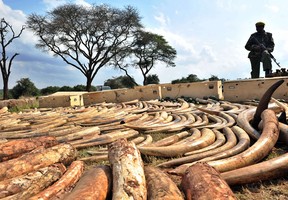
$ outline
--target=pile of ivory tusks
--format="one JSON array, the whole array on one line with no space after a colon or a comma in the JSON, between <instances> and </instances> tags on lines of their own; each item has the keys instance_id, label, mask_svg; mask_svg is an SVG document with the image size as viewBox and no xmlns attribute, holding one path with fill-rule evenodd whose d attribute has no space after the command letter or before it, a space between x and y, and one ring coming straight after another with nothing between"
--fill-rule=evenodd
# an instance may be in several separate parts
<instances>
[{"instance_id":1,"label":"pile of ivory tusks","mask_svg":"<svg viewBox=\"0 0 288 200\"><path fill-rule=\"evenodd\" d=\"M67 199L81 199L81 194L94 192L97 200L109 194L99 192L96 186L104 191L113 189L114 200L123 193L116 194L125 186L125 194L139 200L146 195L157 199L155 184L166 188L154 179L165 180L175 198L180 193L177 188L162 169L169 168L168 173L182 175L192 166L200 162L205 162L217 170L229 185L248 183L278 177L286 173L288 166L288 158L287 154L265 161L263 161L278 141L288 143L288 128L286 124L279 122L277 118L281 112L287 112L287 105L272 98L269 108L262 112L262 119L258 128L254 128L250 123L256 111L256 107L248 104L232 103L224 101L197 99L198 104L189 103L182 99L175 102L153 100L149 101L141 101L137 100L123 103L104 103L86 107L27 110L19 113L9 113L6 107L0 110L0 181L0 196L12 199L22 199L30 195L35 199L48 199L52 196L58 196L78 181L79 185L74 188ZM122 151L126 152L131 150L138 163L133 167L133 162L118 159L123 154L113 150L120 149L112 146L123 139L135 145ZM164 161L156 167L141 167L141 156L136 153L138 150L142 155L162 157ZM128 165L127 170L131 168L137 173L147 171L146 175L135 174L139 179L124 180L119 169L119 165L123 166ZM83 161L99 161L106 160L110 162L112 168L105 166L99 166L87 171L83 174ZM76 151L87 147L98 147L87 151L90 156L75 159L77 155ZM37 187L21 187L14 182L24 183L28 178L30 186L37 183ZM93 178L98 177L107 184L95 181L93 188L89 182ZM146 194L140 183L134 181L146 180L147 188ZM50 174L49 179L40 178L39 174ZM161 139L152 139L161 132ZM58 180L52 185L51 180ZM19 164L24 169L18 169ZM110 185L113 178L113 187ZM165 189L158 188L160 192ZM84 187L90 187L89 191Z\"/></svg>"}]
</instances>

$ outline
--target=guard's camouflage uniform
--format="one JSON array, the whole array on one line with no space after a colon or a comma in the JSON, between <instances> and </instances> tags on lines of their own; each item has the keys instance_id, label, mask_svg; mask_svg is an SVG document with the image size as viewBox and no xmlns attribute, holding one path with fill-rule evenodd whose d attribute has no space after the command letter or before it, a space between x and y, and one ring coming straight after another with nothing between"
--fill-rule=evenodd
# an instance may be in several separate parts
<instances>
[{"instance_id":1,"label":"guard's camouflage uniform","mask_svg":"<svg viewBox=\"0 0 288 200\"><path fill-rule=\"evenodd\" d=\"M272 72L272 67L271 58L269 52L273 52L275 44L272 35L272 33L266 32L263 29L263 32L261 33L256 32L252 34L251 35L246 44L244 48L251 52L249 52L248 57L250 59L252 71L251 72L251 78L259 78L260 72L260 62L264 63L263 64L263 69L265 72L265 76ZM266 50L260 47L259 43L263 44L266 48Z\"/></svg>"}]
</instances>

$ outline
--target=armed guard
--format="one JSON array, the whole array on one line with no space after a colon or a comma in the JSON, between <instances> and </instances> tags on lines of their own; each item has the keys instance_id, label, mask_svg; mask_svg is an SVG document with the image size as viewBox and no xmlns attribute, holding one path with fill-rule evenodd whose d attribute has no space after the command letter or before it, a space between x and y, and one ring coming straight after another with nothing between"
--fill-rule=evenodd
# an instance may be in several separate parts
<instances>
[{"instance_id":1,"label":"armed guard","mask_svg":"<svg viewBox=\"0 0 288 200\"><path fill-rule=\"evenodd\" d=\"M265 72L265 77L267 77L272 71L271 52L273 52L275 44L274 45L274 40L272 36L272 33L267 32L264 30L265 24L264 22L258 22L255 24L256 28L256 32L252 34L251 35L247 42L245 46L245 49L249 51L248 58L250 59L251 67L251 78L259 78L260 74L260 64L262 61L263 65L263 69Z\"/></svg>"}]
</instances>

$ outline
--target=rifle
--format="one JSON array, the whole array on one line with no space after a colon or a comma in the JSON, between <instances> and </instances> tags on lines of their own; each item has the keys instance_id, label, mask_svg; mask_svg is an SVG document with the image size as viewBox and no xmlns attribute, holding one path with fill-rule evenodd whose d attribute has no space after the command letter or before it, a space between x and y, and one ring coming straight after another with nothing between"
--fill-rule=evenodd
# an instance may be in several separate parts
<instances>
[{"instance_id":1,"label":"rifle","mask_svg":"<svg viewBox=\"0 0 288 200\"><path fill-rule=\"evenodd\" d=\"M262 46L266 48L263 49L267 50L270 56L272 60L276 63L279 68L283 68L280 66L280 63L276 61L276 59L270 51L268 51L267 48L261 43L256 39L258 38L253 37L253 38L259 46Z\"/></svg>"}]
</instances>

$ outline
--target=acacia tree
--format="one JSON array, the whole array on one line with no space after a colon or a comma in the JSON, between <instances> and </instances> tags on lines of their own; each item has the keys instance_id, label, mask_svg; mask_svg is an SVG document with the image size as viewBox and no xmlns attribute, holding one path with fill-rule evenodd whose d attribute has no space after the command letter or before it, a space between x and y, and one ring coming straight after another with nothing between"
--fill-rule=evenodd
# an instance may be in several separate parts
<instances>
[{"instance_id":1,"label":"acacia tree","mask_svg":"<svg viewBox=\"0 0 288 200\"><path fill-rule=\"evenodd\" d=\"M7 48L14 40L15 39L19 38L25 28L22 25L22 27L18 34L16 34L12 26L3 18L2 17L0 24L0 42L1 48L0 46L1 53L0 62L0 66L2 74L3 86L3 99L8 99L8 83L11 72L12 63L14 59L20 53L16 53L9 55Z\"/></svg>"},{"instance_id":2,"label":"acacia tree","mask_svg":"<svg viewBox=\"0 0 288 200\"><path fill-rule=\"evenodd\" d=\"M131 51L133 55L135 58L133 63L134 67L138 68L140 69L143 76L143 85L147 85L147 76L150 71L155 65L158 62L163 62L168 66L174 67L175 63L173 61L176 57L176 50L168 44L168 43L164 38L163 36L156 34L148 32L142 31L138 31L136 35L136 39Z\"/></svg>"},{"instance_id":3,"label":"acacia tree","mask_svg":"<svg viewBox=\"0 0 288 200\"><path fill-rule=\"evenodd\" d=\"M148 74L157 62L164 62L168 66L175 67L175 64L173 60L176 58L177 51L174 48L170 46L163 36L156 34L144 31L140 29L135 33L135 37L132 46L125 51L118 54L114 58L113 64L115 68L119 68L126 73L124 74L132 80L134 77L130 76L128 71L129 67L135 67L136 69L140 69L143 77L143 85L148 85ZM135 85L139 85L136 83L135 81Z\"/></svg>"},{"instance_id":4,"label":"acacia tree","mask_svg":"<svg viewBox=\"0 0 288 200\"><path fill-rule=\"evenodd\" d=\"M90 7L85 7L73 4L66 4L56 8L44 16L33 14L29 16L27 21L28 27L40 38L36 46L36 47L53 52L55 56L59 56L68 64L81 71L81 72L86 78L86 90L90 92L92 82L99 70L103 67L109 64L112 58L123 51L125 51L131 44L132 39L135 35L135 31L142 27L140 23L140 18L138 12L133 8L129 6L122 10L103 5L98 6L94 5Z\"/></svg>"}]
</instances>

